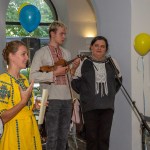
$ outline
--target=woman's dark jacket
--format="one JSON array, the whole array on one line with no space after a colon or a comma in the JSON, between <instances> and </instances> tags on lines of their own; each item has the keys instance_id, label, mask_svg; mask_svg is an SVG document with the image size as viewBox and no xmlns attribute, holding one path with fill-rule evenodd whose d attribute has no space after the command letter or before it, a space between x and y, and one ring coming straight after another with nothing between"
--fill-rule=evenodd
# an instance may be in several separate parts
<instances>
[{"instance_id":1,"label":"woman's dark jacket","mask_svg":"<svg viewBox=\"0 0 150 150\"><path fill-rule=\"evenodd\" d=\"M107 60L104 62L96 62L99 63L105 63L106 69L107 79L108 91L108 95L101 96L101 92L100 92L97 94L95 94L95 73L93 61L89 59L85 59L83 63L81 69L81 77L76 78L78 79L73 79L71 83L72 87L80 96L80 101L82 109L83 113L84 112L96 109L114 109L114 104L115 96L121 85L117 78L116 79L116 74L114 69L108 60ZM122 83L122 77L119 77L119 79ZM99 91L101 91L101 87L99 84Z\"/></svg>"}]
</instances>

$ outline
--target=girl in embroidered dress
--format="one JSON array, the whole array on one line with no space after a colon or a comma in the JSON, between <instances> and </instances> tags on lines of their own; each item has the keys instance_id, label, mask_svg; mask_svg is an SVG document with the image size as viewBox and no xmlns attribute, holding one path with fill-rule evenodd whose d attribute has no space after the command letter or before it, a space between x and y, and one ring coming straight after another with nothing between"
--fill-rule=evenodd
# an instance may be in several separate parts
<instances>
[{"instance_id":1,"label":"girl in embroidered dress","mask_svg":"<svg viewBox=\"0 0 150 150\"><path fill-rule=\"evenodd\" d=\"M89 150L108 150L109 148L109 140L114 110L114 104L115 96L120 87L119 80L121 81L122 79L120 72L116 75L115 71L111 64L106 55L108 50L108 42L106 38L101 36L96 36L91 42L90 48L92 53L92 55L84 60L85 61L81 62L74 75L72 82L72 86L75 91L80 95L81 106L82 108L85 126L86 132L86 136L87 144L86 149ZM118 65L117 64L115 60L113 59L118 71L119 71Z\"/></svg>"},{"instance_id":2,"label":"girl in embroidered dress","mask_svg":"<svg viewBox=\"0 0 150 150\"><path fill-rule=\"evenodd\" d=\"M23 42L19 41L12 41L8 43L7 42L6 46L3 51L3 55L4 59L7 63L8 67L7 72L0 75L0 115L3 121L4 125L4 132L1 139L0 140L0 150L42 150L41 142L37 124L35 118L33 114L33 108L34 102L32 90L33 86L33 80L29 86L29 84L27 79L24 75L20 74L20 70L26 68L26 66L28 59L28 51L26 46Z\"/></svg>"}]
</instances>

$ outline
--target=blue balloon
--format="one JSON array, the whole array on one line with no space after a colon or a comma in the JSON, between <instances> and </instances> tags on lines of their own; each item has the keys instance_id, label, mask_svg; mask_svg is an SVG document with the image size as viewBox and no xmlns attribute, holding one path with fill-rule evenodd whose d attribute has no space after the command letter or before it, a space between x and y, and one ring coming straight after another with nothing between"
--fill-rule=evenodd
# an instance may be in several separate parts
<instances>
[{"instance_id":1,"label":"blue balloon","mask_svg":"<svg viewBox=\"0 0 150 150\"><path fill-rule=\"evenodd\" d=\"M26 31L31 32L35 30L38 26L41 20L41 16L40 12L37 7L36 7L33 5L27 5L23 7L20 12L19 16L19 20L21 24Z\"/></svg>"}]
</instances>

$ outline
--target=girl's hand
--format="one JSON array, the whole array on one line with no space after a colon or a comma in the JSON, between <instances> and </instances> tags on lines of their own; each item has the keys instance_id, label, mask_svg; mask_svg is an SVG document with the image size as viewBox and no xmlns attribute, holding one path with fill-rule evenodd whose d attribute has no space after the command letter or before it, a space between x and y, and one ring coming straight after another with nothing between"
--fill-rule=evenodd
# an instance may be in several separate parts
<instances>
[{"instance_id":1,"label":"girl's hand","mask_svg":"<svg viewBox=\"0 0 150 150\"><path fill-rule=\"evenodd\" d=\"M21 101L20 103L23 103L21 104L25 106L29 99L32 93L33 85L34 85L34 81L32 81L29 87L25 90L23 90L20 86L19 89L20 89Z\"/></svg>"}]
</instances>

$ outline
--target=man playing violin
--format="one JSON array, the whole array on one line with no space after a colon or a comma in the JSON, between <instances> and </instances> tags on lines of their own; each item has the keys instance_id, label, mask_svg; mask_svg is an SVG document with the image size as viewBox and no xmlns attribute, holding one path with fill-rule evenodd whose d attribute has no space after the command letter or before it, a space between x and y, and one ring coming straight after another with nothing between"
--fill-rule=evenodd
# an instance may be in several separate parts
<instances>
[{"instance_id":1,"label":"man playing violin","mask_svg":"<svg viewBox=\"0 0 150 150\"><path fill-rule=\"evenodd\" d=\"M41 90L42 89L48 89L49 93L48 102L49 102L48 107L46 111L46 128L47 136L46 149L49 150L66 150L66 148L70 123L72 111L72 104L70 91L68 82L69 82L67 73L68 75L69 66L66 66L62 65L54 67L55 68L48 72L44 72L39 71L41 66L53 66L54 64L62 59L69 61L71 58L70 52L65 49L61 46L65 40L66 34L66 28L64 24L58 21L55 21L50 25L49 30L49 34L50 40L48 45L43 47L37 51L36 52L33 59L30 72L30 80L34 79L35 82L40 83ZM79 64L80 60L79 58L76 58L72 64L71 73L75 72L75 71Z\"/></svg>"}]
</instances>

